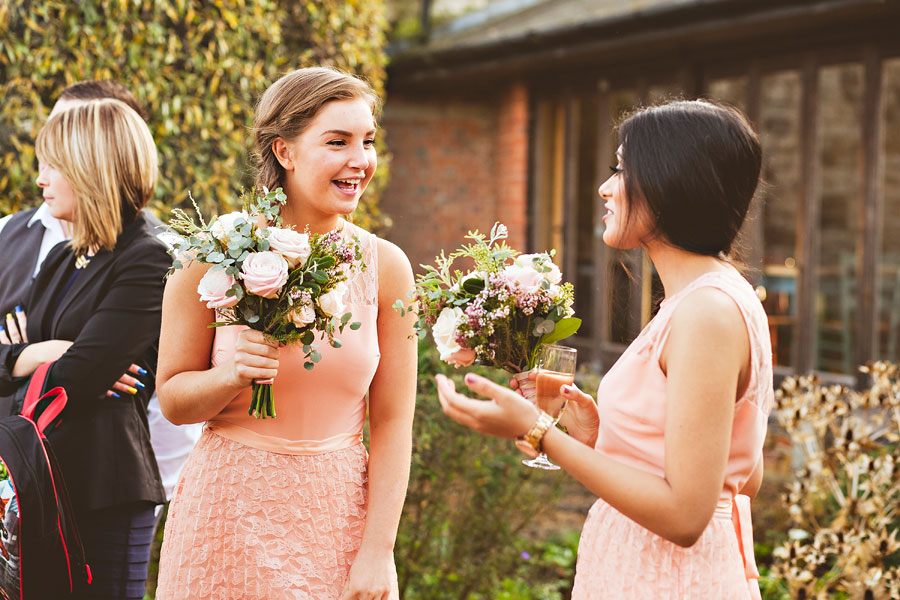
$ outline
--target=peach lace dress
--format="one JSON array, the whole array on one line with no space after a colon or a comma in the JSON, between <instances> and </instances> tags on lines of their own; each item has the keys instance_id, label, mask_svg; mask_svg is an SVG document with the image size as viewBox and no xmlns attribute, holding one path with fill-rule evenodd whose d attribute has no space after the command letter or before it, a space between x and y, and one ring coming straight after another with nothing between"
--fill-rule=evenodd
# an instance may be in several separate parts
<instances>
[{"instance_id":1,"label":"peach lace dress","mask_svg":"<svg viewBox=\"0 0 900 600\"><path fill-rule=\"evenodd\" d=\"M749 497L739 494L760 458L769 414L774 401L771 347L766 316L753 288L734 270L704 274L680 292L664 300L659 311L601 381L597 394L601 425L596 450L627 465L664 476L664 429L666 410L666 378L659 366L659 357L670 330L670 319L679 302L692 291L703 286L715 287L733 298L747 324L751 346L751 374L747 390L736 403L730 453L724 485L714 516L696 544L685 549L653 533L598 499L587 516L579 546L573 600L603 599L658 600L714 599L719 600L744 600L760 597L753 551Z\"/></svg>"},{"instance_id":2,"label":"peach lace dress","mask_svg":"<svg viewBox=\"0 0 900 600\"><path fill-rule=\"evenodd\" d=\"M367 453L361 441L366 412L366 395L380 359L377 332L377 257L375 236L344 221L344 235L358 234L367 271L352 274L346 304L363 327L338 334L343 346L337 349L317 340L323 359L310 371L304 370L302 350L294 346L281 349L279 373L274 382L277 418L261 420L248 416L250 387L233 399L207 426L184 467L169 509L160 563L157 599L338 600L361 541L367 513ZM212 365L227 359L233 350L239 327L217 328L212 354ZM392 598L398 597L395 577Z\"/></svg>"}]
</instances>

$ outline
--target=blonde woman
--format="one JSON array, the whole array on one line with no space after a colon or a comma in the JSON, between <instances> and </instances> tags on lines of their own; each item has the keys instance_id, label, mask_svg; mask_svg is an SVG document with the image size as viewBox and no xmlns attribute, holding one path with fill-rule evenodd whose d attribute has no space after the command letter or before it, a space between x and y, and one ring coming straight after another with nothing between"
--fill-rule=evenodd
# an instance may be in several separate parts
<instances>
[{"instance_id":1,"label":"blonde woman","mask_svg":"<svg viewBox=\"0 0 900 600\"><path fill-rule=\"evenodd\" d=\"M392 552L408 480L416 377L416 347L410 317L401 317L390 305L412 288L412 272L406 256L397 247L347 222L376 169L374 108L377 100L368 84L330 68L294 70L272 85L260 99L254 129L260 164L256 185L284 189L288 202L281 212L286 224L320 234L335 230L359 237L367 270L352 274L346 304L361 328L343 330L340 349L320 344L323 359L310 371L304 369L302 349L271 344L258 332L236 327L209 328L215 312L199 301L196 288L206 269L197 263L175 273L166 286L157 381L162 412L174 423L207 422L206 428L184 468L170 507L160 565L157 599L233 599L385 600L399 597ZM278 418L259 420L247 415L252 379L274 377L278 400ZM361 441L367 415L370 428L369 455Z\"/></svg>"},{"instance_id":2,"label":"blonde woman","mask_svg":"<svg viewBox=\"0 0 900 600\"><path fill-rule=\"evenodd\" d=\"M47 385L65 387L69 400L61 425L48 433L67 484L93 576L87 598L139 599L143 597L156 504L166 501L150 443L146 410L153 383L116 398L106 393L132 364L155 372L164 275L170 263L164 244L147 231L139 213L152 196L157 178L157 151L146 124L137 113L119 100L105 99L84 103L54 115L39 133L35 150L40 164L37 181L52 216L71 223L72 241L55 246L47 257L26 301L28 343L0 344L0 394L12 393L43 363L51 362Z\"/></svg>"}]
</instances>

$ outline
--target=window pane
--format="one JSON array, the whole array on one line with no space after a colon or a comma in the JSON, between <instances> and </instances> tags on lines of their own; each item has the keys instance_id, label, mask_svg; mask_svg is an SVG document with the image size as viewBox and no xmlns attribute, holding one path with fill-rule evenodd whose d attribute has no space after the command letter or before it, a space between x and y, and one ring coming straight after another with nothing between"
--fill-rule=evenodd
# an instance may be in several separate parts
<instances>
[{"instance_id":1,"label":"window pane","mask_svg":"<svg viewBox=\"0 0 900 600\"><path fill-rule=\"evenodd\" d=\"M717 79L710 81L708 86L707 95L710 99L736 107L742 111L746 111L747 78L743 76L739 77Z\"/></svg>"},{"instance_id":2,"label":"window pane","mask_svg":"<svg viewBox=\"0 0 900 600\"><path fill-rule=\"evenodd\" d=\"M819 77L819 108L818 117L820 176L821 209L819 228L818 294L814 306L817 324L814 368L823 371L850 374L854 372L853 351L856 332L856 251L858 215L862 192L861 154L863 73L862 65L844 64L822 68Z\"/></svg>"},{"instance_id":3,"label":"window pane","mask_svg":"<svg viewBox=\"0 0 900 600\"><path fill-rule=\"evenodd\" d=\"M877 358L892 361L900 360L900 234L900 180L900 135L896 135L900 128L900 57L885 61L883 68L883 134L884 176L882 190L884 200L882 217L883 229L883 242L879 274L878 349Z\"/></svg>"},{"instance_id":4,"label":"window pane","mask_svg":"<svg viewBox=\"0 0 900 600\"><path fill-rule=\"evenodd\" d=\"M759 128L764 154L762 199L763 203L763 275L761 279L765 308L768 315L774 355L776 364L790 367L794 362L792 348L797 312L797 294L796 233L800 183L800 99L801 85L799 73L793 71L770 74L762 79L761 110Z\"/></svg>"},{"instance_id":5,"label":"window pane","mask_svg":"<svg viewBox=\"0 0 900 600\"><path fill-rule=\"evenodd\" d=\"M564 107L560 101L542 101L536 106L536 134L535 163L539 168L539 176L536 181L536 191L533 224L535 251L546 251L554 247L558 252L556 259L557 264L562 264L564 249L562 245L563 204L564 116Z\"/></svg>"}]
</instances>

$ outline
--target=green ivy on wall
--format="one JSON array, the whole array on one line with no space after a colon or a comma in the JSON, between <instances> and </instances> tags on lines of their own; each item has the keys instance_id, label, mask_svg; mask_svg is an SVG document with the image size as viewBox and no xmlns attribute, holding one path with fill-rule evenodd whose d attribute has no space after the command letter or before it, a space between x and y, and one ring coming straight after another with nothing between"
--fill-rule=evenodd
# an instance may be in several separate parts
<instances>
[{"instance_id":1,"label":"green ivy on wall","mask_svg":"<svg viewBox=\"0 0 900 600\"><path fill-rule=\"evenodd\" d=\"M150 126L160 153L161 175L153 207L164 216L172 206L184 205L189 191L205 211L229 210L237 206L240 191L252 184L252 138L249 132L255 104L262 91L283 73L302 66L332 65L366 78L381 93L385 76L384 32L386 25L383 0L85 0L76 3L65 0L5 0L0 3L0 133L0 215L36 205L41 198L34 182L37 170L33 142L59 92L69 84L86 79L116 79L129 87L147 108ZM355 220L375 229L384 223L373 192L381 187L376 180ZM379 182L384 180L386 162L382 156Z\"/></svg>"}]
</instances>

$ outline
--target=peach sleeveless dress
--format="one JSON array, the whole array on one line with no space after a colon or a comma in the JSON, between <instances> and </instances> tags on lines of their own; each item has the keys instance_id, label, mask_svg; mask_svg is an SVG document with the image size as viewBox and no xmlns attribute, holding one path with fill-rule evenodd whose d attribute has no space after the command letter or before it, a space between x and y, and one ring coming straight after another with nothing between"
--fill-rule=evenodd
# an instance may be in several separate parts
<instances>
[{"instance_id":1,"label":"peach sleeveless dress","mask_svg":"<svg viewBox=\"0 0 900 600\"><path fill-rule=\"evenodd\" d=\"M362 538L367 512L367 453L361 441L367 408L366 395L380 359L377 332L377 257L375 236L351 224L342 221L344 235L356 234L360 239L366 271L352 273L346 302L354 320L363 324L356 332L347 327L337 336L343 347L336 349L316 339L323 357L310 372L303 367L303 355L299 345L281 348L279 372L274 382L277 418L260 420L248 415L250 387L240 393L213 419L207 422L202 435L184 467L169 509L160 562L157 600L187 599L338 600ZM239 327L217 328L211 362L215 366L233 354ZM391 598L398 598L395 574Z\"/></svg>"},{"instance_id":2,"label":"peach sleeveless dress","mask_svg":"<svg viewBox=\"0 0 900 600\"><path fill-rule=\"evenodd\" d=\"M772 356L766 316L752 286L735 270L704 274L678 293L664 300L658 312L601 381L597 394L601 425L595 450L628 465L663 477L664 473L664 428L666 412L666 378L659 366L659 357L670 330L671 317L679 302L697 288L708 286L721 290L735 301L747 325L751 347L751 371L748 389L736 403L730 452L723 486L714 516L695 545L683 548L653 533L598 499L587 516L579 546L573 600L605 599L658 600L714 599L719 600L760 599L753 549L749 498L738 493L747 481L761 455L769 413L774 402Z\"/></svg>"}]
</instances>

